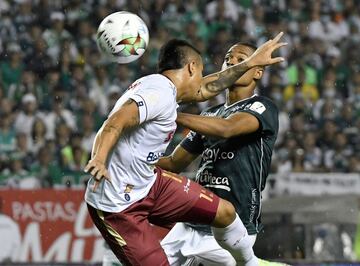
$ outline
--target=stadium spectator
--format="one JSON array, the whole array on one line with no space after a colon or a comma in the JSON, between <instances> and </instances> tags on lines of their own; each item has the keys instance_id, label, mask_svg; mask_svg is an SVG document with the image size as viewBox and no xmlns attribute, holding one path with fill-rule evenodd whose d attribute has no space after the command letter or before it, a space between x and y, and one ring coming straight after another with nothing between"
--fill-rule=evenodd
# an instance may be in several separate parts
<instances>
[{"instance_id":1,"label":"stadium spectator","mask_svg":"<svg viewBox=\"0 0 360 266\"><path fill-rule=\"evenodd\" d=\"M31 93L27 93L21 98L21 102L23 110L18 113L15 119L14 123L14 127L17 133L24 133L30 136L31 130L34 122L36 118L40 117L40 113L38 110L36 97L32 94Z\"/></svg>"},{"instance_id":2,"label":"stadium spectator","mask_svg":"<svg viewBox=\"0 0 360 266\"><path fill-rule=\"evenodd\" d=\"M0 160L5 161L6 161L8 156L15 150L16 146L16 134L15 130L11 127L12 121L10 115L4 114L1 116L0 123Z\"/></svg>"},{"instance_id":3,"label":"stadium spectator","mask_svg":"<svg viewBox=\"0 0 360 266\"><path fill-rule=\"evenodd\" d=\"M324 157L324 162L326 169L327 170L331 172L348 172L349 162L350 157L353 155L353 151L351 147L349 147L347 138L345 134L341 132L338 132L335 136L333 149L330 149L325 152Z\"/></svg>"},{"instance_id":4,"label":"stadium spectator","mask_svg":"<svg viewBox=\"0 0 360 266\"><path fill-rule=\"evenodd\" d=\"M68 39L72 37L70 33L65 29L65 17L63 13L59 11L56 11L51 13L50 17L51 21L51 28L47 29L44 31L42 36L45 41L46 41L47 45L47 53L51 58L53 62L57 62L55 61L58 60L60 52L61 52L61 42L66 39Z\"/></svg>"},{"instance_id":5,"label":"stadium spectator","mask_svg":"<svg viewBox=\"0 0 360 266\"><path fill-rule=\"evenodd\" d=\"M23 74L22 72L21 80L19 84L13 84L9 86L8 97L14 101L15 102L20 102L25 94L30 94L34 95L37 101L41 103L42 102L44 97L42 88L38 82L33 72L32 71L28 69L24 69Z\"/></svg>"},{"instance_id":6,"label":"stadium spectator","mask_svg":"<svg viewBox=\"0 0 360 266\"><path fill-rule=\"evenodd\" d=\"M95 75L91 81L89 85L90 86L89 97L94 100L95 103L98 107L101 114L101 115L105 115L107 114L108 106L107 98L106 96L110 86L110 81L106 69L104 65L99 64L95 69Z\"/></svg>"},{"instance_id":7,"label":"stadium spectator","mask_svg":"<svg viewBox=\"0 0 360 266\"><path fill-rule=\"evenodd\" d=\"M92 148L92 144L95 138L96 134L95 128L94 125L94 118L90 115L87 114L82 116L81 120L79 123L82 135L81 146L84 150L86 152L90 155Z\"/></svg>"},{"instance_id":8,"label":"stadium spectator","mask_svg":"<svg viewBox=\"0 0 360 266\"><path fill-rule=\"evenodd\" d=\"M28 188L27 184L23 185L22 182L27 183L26 181L29 180L35 180L35 182L30 182L33 183L29 186L31 187L35 187L39 188L40 184L36 182L36 179L31 176L29 172L25 169L22 159L22 158L15 155L16 156L10 156L9 158L10 160L7 168L4 169L0 174L0 183L2 183L11 188Z\"/></svg>"},{"instance_id":9,"label":"stadium spectator","mask_svg":"<svg viewBox=\"0 0 360 266\"><path fill-rule=\"evenodd\" d=\"M44 122L40 119L36 119L33 124L31 132L31 136L29 140L30 145L30 150L32 153L33 154L37 154L40 148L41 148L45 145L46 141L46 127Z\"/></svg>"},{"instance_id":10,"label":"stadium spectator","mask_svg":"<svg viewBox=\"0 0 360 266\"><path fill-rule=\"evenodd\" d=\"M31 165L30 170L31 174L37 178L40 182L43 187L52 187L57 184L61 184L61 178L63 174L60 166L54 158L52 153L48 151L45 146L40 148L37 155L37 159L35 163Z\"/></svg>"},{"instance_id":11,"label":"stadium spectator","mask_svg":"<svg viewBox=\"0 0 360 266\"><path fill-rule=\"evenodd\" d=\"M47 129L47 138L54 138L55 134L55 132L59 123L65 123L67 127L71 130L75 130L76 126L75 120L73 115L72 112L64 107L64 100L62 96L58 94L53 97L53 99L52 110L44 117L44 121L46 125ZM60 93L62 92L58 92L56 93Z\"/></svg>"},{"instance_id":12,"label":"stadium spectator","mask_svg":"<svg viewBox=\"0 0 360 266\"><path fill-rule=\"evenodd\" d=\"M13 112L14 106L14 102L7 98L2 98L0 102L0 114L3 116L10 116L11 120L13 121L15 117L15 113Z\"/></svg>"},{"instance_id":13,"label":"stadium spectator","mask_svg":"<svg viewBox=\"0 0 360 266\"><path fill-rule=\"evenodd\" d=\"M323 156L322 152L320 148L316 146L316 135L315 133L310 131L305 134L303 146L304 148L304 170L310 172L316 172L320 171L322 163L323 157Z\"/></svg>"},{"instance_id":14,"label":"stadium spectator","mask_svg":"<svg viewBox=\"0 0 360 266\"><path fill-rule=\"evenodd\" d=\"M220 16L227 20L231 20L233 22L231 23L236 23L238 19L239 15L239 9L240 7L235 1L231 0L221 0L219 1L212 1L206 5L206 16L207 20L211 21L219 18Z\"/></svg>"},{"instance_id":15,"label":"stadium spectator","mask_svg":"<svg viewBox=\"0 0 360 266\"><path fill-rule=\"evenodd\" d=\"M10 85L14 84L18 84L20 82L22 73L24 68L24 64L22 60L22 58L21 49L19 45L15 43L9 43L7 47L7 51L9 54L7 59L1 63L0 64L0 76L5 90L5 94L8 95L8 90Z\"/></svg>"},{"instance_id":16,"label":"stadium spectator","mask_svg":"<svg viewBox=\"0 0 360 266\"><path fill-rule=\"evenodd\" d=\"M61 164L62 162L60 158L61 158L61 150L68 145L69 145L72 131L71 130L64 121L60 121L56 126L55 131L55 140L56 154L60 160L59 161Z\"/></svg>"},{"instance_id":17,"label":"stadium spectator","mask_svg":"<svg viewBox=\"0 0 360 266\"><path fill-rule=\"evenodd\" d=\"M40 78L44 78L52 64L51 58L48 56L47 51L47 45L44 39L40 36L36 36L36 37L37 38L32 40L33 43L28 45L32 45L32 48L29 54L24 60L24 63L25 61L27 67L31 70Z\"/></svg>"},{"instance_id":18,"label":"stadium spectator","mask_svg":"<svg viewBox=\"0 0 360 266\"><path fill-rule=\"evenodd\" d=\"M126 91L133 81L133 74L129 68L125 65L121 65L119 64L116 69L115 77L112 82L112 84L119 87L120 89L119 91L121 94ZM110 91L106 91L107 93Z\"/></svg>"},{"instance_id":19,"label":"stadium spectator","mask_svg":"<svg viewBox=\"0 0 360 266\"><path fill-rule=\"evenodd\" d=\"M75 171L80 171L80 166L85 166L87 162L89 159L89 153L82 149L82 135L78 133L73 133L70 138L70 140L69 144L62 148L61 151L62 163L62 167L68 170Z\"/></svg>"},{"instance_id":20,"label":"stadium spectator","mask_svg":"<svg viewBox=\"0 0 360 266\"><path fill-rule=\"evenodd\" d=\"M29 169L30 166L33 160L33 157L30 151L29 140L28 136L24 133L18 133L16 136L16 146L15 150L11 152L10 157L19 158L22 160L23 164L25 169Z\"/></svg>"}]
</instances>

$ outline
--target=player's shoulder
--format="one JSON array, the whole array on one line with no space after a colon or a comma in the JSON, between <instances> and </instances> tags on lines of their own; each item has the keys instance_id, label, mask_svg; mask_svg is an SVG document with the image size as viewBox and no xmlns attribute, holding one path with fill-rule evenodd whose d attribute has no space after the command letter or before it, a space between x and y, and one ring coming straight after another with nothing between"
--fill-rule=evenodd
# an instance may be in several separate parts
<instances>
[{"instance_id":1,"label":"player's shoulder","mask_svg":"<svg viewBox=\"0 0 360 266\"><path fill-rule=\"evenodd\" d=\"M167 92L175 97L176 93L176 88L174 84L168 78L163 75L159 74L149 74L151 75L144 76L135 81L129 88L130 89L135 88L145 90L157 91L157 90L163 94L164 92L165 96Z\"/></svg>"},{"instance_id":2,"label":"player's shoulder","mask_svg":"<svg viewBox=\"0 0 360 266\"><path fill-rule=\"evenodd\" d=\"M174 84L171 82L172 81L165 76L160 74L151 74L149 75L143 76L143 77L137 80L137 81L142 83L144 86L151 87L174 87Z\"/></svg>"},{"instance_id":3,"label":"player's shoulder","mask_svg":"<svg viewBox=\"0 0 360 266\"><path fill-rule=\"evenodd\" d=\"M219 104L214 106L209 107L205 109L201 112L201 115L206 116L211 116L215 115L218 110L224 106L224 103L221 103L223 104Z\"/></svg>"},{"instance_id":4,"label":"player's shoulder","mask_svg":"<svg viewBox=\"0 0 360 266\"><path fill-rule=\"evenodd\" d=\"M259 95L255 95L252 99L251 103L255 103L257 102L263 104L265 107L273 109L271 110L273 111L277 111L278 113L278 108L276 104L268 97Z\"/></svg>"}]
</instances>

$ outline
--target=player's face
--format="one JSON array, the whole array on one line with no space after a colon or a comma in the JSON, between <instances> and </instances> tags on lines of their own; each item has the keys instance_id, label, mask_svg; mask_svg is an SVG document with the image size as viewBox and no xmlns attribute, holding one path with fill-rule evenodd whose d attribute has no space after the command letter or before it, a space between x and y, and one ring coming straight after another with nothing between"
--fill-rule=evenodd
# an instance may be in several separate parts
<instances>
[{"instance_id":1,"label":"player's face","mask_svg":"<svg viewBox=\"0 0 360 266\"><path fill-rule=\"evenodd\" d=\"M198 88L201 84L203 77L203 67L204 69L203 63L201 58L199 57L196 62L195 66L195 70L193 78L193 82L197 85L196 87Z\"/></svg>"},{"instance_id":2,"label":"player's face","mask_svg":"<svg viewBox=\"0 0 360 266\"><path fill-rule=\"evenodd\" d=\"M203 63L201 57L199 56L198 58L194 59L194 61L190 64L189 68L191 69L189 72L189 77L188 84L187 89L188 87L188 95L186 98L190 97L189 98L188 100L192 100L195 94L197 94L202 82L203 76Z\"/></svg>"},{"instance_id":3,"label":"player's face","mask_svg":"<svg viewBox=\"0 0 360 266\"><path fill-rule=\"evenodd\" d=\"M233 45L235 46L231 47L225 56L224 61L222 68L223 69L225 69L234 65L240 63L249 57L250 57L253 52L254 52L253 49L244 45ZM241 86L245 86L249 85L252 81L258 77L259 73L258 74L259 68L255 67L250 69L236 81L234 85Z\"/></svg>"}]
</instances>

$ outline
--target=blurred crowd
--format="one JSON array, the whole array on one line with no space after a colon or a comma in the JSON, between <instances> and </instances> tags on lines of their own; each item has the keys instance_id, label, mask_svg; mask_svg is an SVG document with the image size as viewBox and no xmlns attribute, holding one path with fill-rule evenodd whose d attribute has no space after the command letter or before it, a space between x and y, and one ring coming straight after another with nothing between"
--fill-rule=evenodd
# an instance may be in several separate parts
<instances>
[{"instance_id":1,"label":"blurred crowd","mask_svg":"<svg viewBox=\"0 0 360 266\"><path fill-rule=\"evenodd\" d=\"M277 0L191 0L187 1L173 0L71 0L1 0L0 5L0 185L12 187L41 187L82 185L88 177L81 172L88 159L96 132L119 97L136 78L155 72L159 47L173 37L187 39L202 52L205 64L205 74L220 70L226 50L238 41L260 44L281 31L285 33L284 40L290 44L279 52L288 61L267 69L258 87L258 93L273 98L280 110L280 129L273 160L272 172L360 172L360 6L357 0L324 0L320 1ZM110 63L99 54L95 39L97 27L105 16L118 10L127 10L140 15L149 27L150 43L145 54L138 61L125 65ZM224 97L220 96L206 103L181 106L182 111L198 113L207 106L223 101ZM179 128L172 144L172 148L187 134L186 129Z\"/></svg>"}]
</instances>

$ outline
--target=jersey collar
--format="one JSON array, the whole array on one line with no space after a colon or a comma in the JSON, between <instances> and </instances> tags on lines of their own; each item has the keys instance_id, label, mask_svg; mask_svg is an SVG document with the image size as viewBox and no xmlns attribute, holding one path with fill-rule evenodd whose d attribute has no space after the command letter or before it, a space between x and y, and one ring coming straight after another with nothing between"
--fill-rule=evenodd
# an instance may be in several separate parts
<instances>
[{"instance_id":1,"label":"jersey collar","mask_svg":"<svg viewBox=\"0 0 360 266\"><path fill-rule=\"evenodd\" d=\"M252 95L252 96L238 101L233 103L234 104L232 104L228 106L226 102L224 104L225 109L229 108L235 105L244 101L246 101L256 96L257 96L259 95L256 94Z\"/></svg>"},{"instance_id":2,"label":"jersey collar","mask_svg":"<svg viewBox=\"0 0 360 266\"><path fill-rule=\"evenodd\" d=\"M172 88L173 88L173 92L176 98L177 90L177 89L175 85L171 80L172 79L170 79L166 76L162 74L157 74L159 75L166 79L169 83ZM180 107L179 106L178 103L176 108Z\"/></svg>"},{"instance_id":3,"label":"jersey collar","mask_svg":"<svg viewBox=\"0 0 360 266\"><path fill-rule=\"evenodd\" d=\"M160 75L166 79L174 89L176 92L176 86L175 85L171 80L171 79L166 76L162 74L158 74Z\"/></svg>"}]
</instances>

